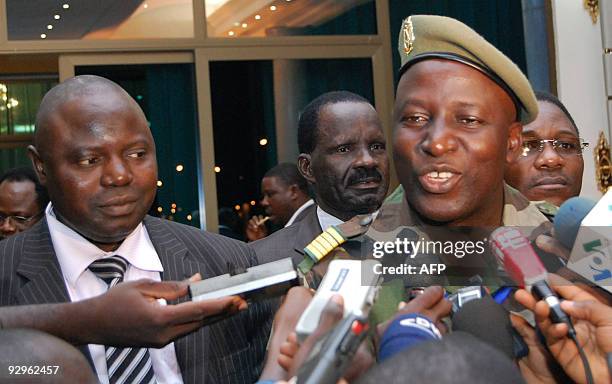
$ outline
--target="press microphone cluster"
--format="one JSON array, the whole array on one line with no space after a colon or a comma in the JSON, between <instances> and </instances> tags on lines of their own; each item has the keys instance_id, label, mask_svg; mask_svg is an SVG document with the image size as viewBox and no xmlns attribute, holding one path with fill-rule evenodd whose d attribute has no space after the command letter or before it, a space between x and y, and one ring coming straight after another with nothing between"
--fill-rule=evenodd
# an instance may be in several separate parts
<instances>
[{"instance_id":1,"label":"press microphone cluster","mask_svg":"<svg viewBox=\"0 0 612 384\"><path fill-rule=\"evenodd\" d=\"M561 309L559 299L547 282L548 274L539 257L533 249L528 239L517 228L504 227L500 227L491 234L491 246L496 256L514 282L531 293L537 298L546 302L550 308L550 314L551 320L555 323L564 323L568 326L570 335L575 338L575 330L569 316Z\"/></svg>"},{"instance_id":2,"label":"press microphone cluster","mask_svg":"<svg viewBox=\"0 0 612 384\"><path fill-rule=\"evenodd\" d=\"M548 274L541 261L533 249L528 239L516 228L502 227L495 230L491 235L491 246L498 259L504 266L508 274L517 284L531 292L535 297L546 302L550 308L550 318L555 323L565 323L568 327L568 335L576 345L585 369L587 383L593 383L593 377L589 363L584 352L577 339L576 331L570 318L561 308L559 299L550 286L547 281Z\"/></svg>"}]
</instances>

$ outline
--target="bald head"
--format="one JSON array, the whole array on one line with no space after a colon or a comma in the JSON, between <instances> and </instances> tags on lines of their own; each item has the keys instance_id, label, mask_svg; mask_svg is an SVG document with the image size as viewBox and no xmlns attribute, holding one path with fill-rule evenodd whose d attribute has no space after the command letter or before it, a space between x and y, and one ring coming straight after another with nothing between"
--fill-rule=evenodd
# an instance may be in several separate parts
<instances>
[{"instance_id":1,"label":"bald head","mask_svg":"<svg viewBox=\"0 0 612 384\"><path fill-rule=\"evenodd\" d=\"M115 250L120 244L141 222L153 201L156 192L157 168L154 141L146 119L138 104L119 86L111 81L97 76L78 76L56 86L45 95L38 112L35 146L29 146L29 153L41 184L47 187L54 212L60 221L106 251Z\"/></svg>"},{"instance_id":2,"label":"bald head","mask_svg":"<svg viewBox=\"0 0 612 384\"><path fill-rule=\"evenodd\" d=\"M30 376L31 381L35 378L37 383L63 383L67 382L80 383L96 383L97 379L83 354L71 345L56 337L39 331L28 329L0 330L0 359L5 367L12 366L33 366L52 370L47 373L40 372L35 376Z\"/></svg>"},{"instance_id":3,"label":"bald head","mask_svg":"<svg viewBox=\"0 0 612 384\"><path fill-rule=\"evenodd\" d=\"M145 119L144 114L140 107L128 93L116 83L108 79L94 75L79 75L71 78L59 84L46 93L41 102L36 117L36 129L34 139L34 143L36 148L41 154L45 154L51 127L53 126L52 121L52 117L62 113L63 106L72 102L91 99L91 96L96 95L114 96L121 99L128 106Z\"/></svg>"}]
</instances>

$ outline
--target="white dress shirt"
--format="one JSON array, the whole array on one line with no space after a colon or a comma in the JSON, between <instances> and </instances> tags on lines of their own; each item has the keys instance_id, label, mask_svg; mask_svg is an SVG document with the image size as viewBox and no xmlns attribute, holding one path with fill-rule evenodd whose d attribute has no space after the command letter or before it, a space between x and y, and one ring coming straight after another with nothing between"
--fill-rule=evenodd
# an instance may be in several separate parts
<instances>
[{"instance_id":1,"label":"white dress shirt","mask_svg":"<svg viewBox=\"0 0 612 384\"><path fill-rule=\"evenodd\" d=\"M330 214L325 211L319 206L317 206L317 215L319 223L322 229L322 231L326 231L330 226L335 226L344 222L342 220ZM372 213L372 220L374 220L378 214L379 210Z\"/></svg>"},{"instance_id":2,"label":"white dress shirt","mask_svg":"<svg viewBox=\"0 0 612 384\"><path fill-rule=\"evenodd\" d=\"M293 214L289 220L285 225L284 227L287 227L293 224L296 219L300 213L306 209L308 207L314 204L314 200L310 199L309 200L299 207Z\"/></svg>"},{"instance_id":3,"label":"white dress shirt","mask_svg":"<svg viewBox=\"0 0 612 384\"><path fill-rule=\"evenodd\" d=\"M149 237L146 229L142 223L125 239L117 250L112 252L105 252L59 221L54 214L53 208L50 203L45 212L53 245L71 301L78 301L90 298L105 293L108 288L107 284L88 269L89 265L96 260L118 254L130 263L124 276L124 281L130 281L145 278L161 282L160 273L164 269ZM150 348L149 350L156 379L158 383L183 383L173 343L159 349ZM88 346L100 382L104 384L109 383L105 353L105 346L90 344Z\"/></svg>"}]
</instances>

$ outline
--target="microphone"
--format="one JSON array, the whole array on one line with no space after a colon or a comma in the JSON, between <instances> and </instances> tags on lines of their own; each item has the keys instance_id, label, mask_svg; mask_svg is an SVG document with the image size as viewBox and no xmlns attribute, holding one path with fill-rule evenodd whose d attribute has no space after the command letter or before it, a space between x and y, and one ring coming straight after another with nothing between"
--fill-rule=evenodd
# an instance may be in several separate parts
<instances>
[{"instance_id":1,"label":"microphone","mask_svg":"<svg viewBox=\"0 0 612 384\"><path fill-rule=\"evenodd\" d=\"M498 304L488 295L479 299L472 300L464 304L452 317L452 327L453 331L462 331L468 333L502 352L511 359L515 359L515 341L513 335L513 330L508 313L502 306Z\"/></svg>"},{"instance_id":2,"label":"microphone","mask_svg":"<svg viewBox=\"0 0 612 384\"><path fill-rule=\"evenodd\" d=\"M559 299L548 284L547 280L548 272L544 267L539 257L533 249L528 239L518 230L514 228L504 227L500 227L491 233L491 246L493 251L498 259L504 266L510 277L520 286L531 292L536 298L546 301L550 308L550 314L551 320L555 323L563 323L567 324L570 336L575 337L576 332L568 315L561 309Z\"/></svg>"},{"instance_id":3,"label":"microphone","mask_svg":"<svg viewBox=\"0 0 612 384\"><path fill-rule=\"evenodd\" d=\"M612 293L612 245L610 241L612 237L612 191L606 194L596 203L590 200L576 197L568 200L561 206L554 220L555 236L566 248L571 249L571 254L566 266L573 271L602 288Z\"/></svg>"},{"instance_id":4,"label":"microphone","mask_svg":"<svg viewBox=\"0 0 612 384\"><path fill-rule=\"evenodd\" d=\"M596 202L589 199L578 197L573 197L564 202L560 207L554 218L555 237L568 249L572 249L580 229L581 223L587 215L595 206Z\"/></svg>"},{"instance_id":5,"label":"microphone","mask_svg":"<svg viewBox=\"0 0 612 384\"><path fill-rule=\"evenodd\" d=\"M417 313L410 313L399 316L390 323L381 338L378 357L380 362L384 361L405 349L411 348L423 342L433 340L441 340L442 336L435 324L427 317Z\"/></svg>"},{"instance_id":6,"label":"microphone","mask_svg":"<svg viewBox=\"0 0 612 384\"><path fill-rule=\"evenodd\" d=\"M368 318L360 314L351 313L333 328L326 337L315 346L308 359L300 369L294 382L301 384L335 384L342 376L348 368L351 361L361 343L365 338L368 332Z\"/></svg>"}]
</instances>

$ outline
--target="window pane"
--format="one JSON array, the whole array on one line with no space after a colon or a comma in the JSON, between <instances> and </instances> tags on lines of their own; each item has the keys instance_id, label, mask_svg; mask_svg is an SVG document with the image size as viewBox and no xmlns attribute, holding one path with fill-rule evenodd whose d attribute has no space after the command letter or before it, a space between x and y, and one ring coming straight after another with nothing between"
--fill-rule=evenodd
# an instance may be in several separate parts
<instances>
[{"instance_id":1,"label":"window pane","mask_svg":"<svg viewBox=\"0 0 612 384\"><path fill-rule=\"evenodd\" d=\"M192 0L84 0L73 1L69 0L58 1L44 0L38 1L6 0L9 40L38 40L85 39L94 40L125 39L174 38L193 38L193 5Z\"/></svg>"},{"instance_id":2,"label":"window pane","mask_svg":"<svg viewBox=\"0 0 612 384\"><path fill-rule=\"evenodd\" d=\"M12 168L23 166L31 166L31 162L27 154L27 150L26 146L22 146L17 148L8 148L8 149L0 147L0 174L1 174Z\"/></svg>"},{"instance_id":3,"label":"window pane","mask_svg":"<svg viewBox=\"0 0 612 384\"><path fill-rule=\"evenodd\" d=\"M44 94L58 82L55 77L42 76L37 79L26 79L18 80L10 79L0 80L0 173L14 167L31 165L27 153L27 146L32 144L36 113Z\"/></svg>"},{"instance_id":4,"label":"window pane","mask_svg":"<svg viewBox=\"0 0 612 384\"><path fill-rule=\"evenodd\" d=\"M298 35L348 35L377 34L375 0L221 0L205 0L208 33L209 37L256 37Z\"/></svg>"},{"instance_id":5,"label":"window pane","mask_svg":"<svg viewBox=\"0 0 612 384\"><path fill-rule=\"evenodd\" d=\"M9 80L2 82L0 79L0 135L8 135L33 134L36 113L43 96L50 89L58 82L54 77L49 79L35 80L31 81L27 80Z\"/></svg>"}]
</instances>

